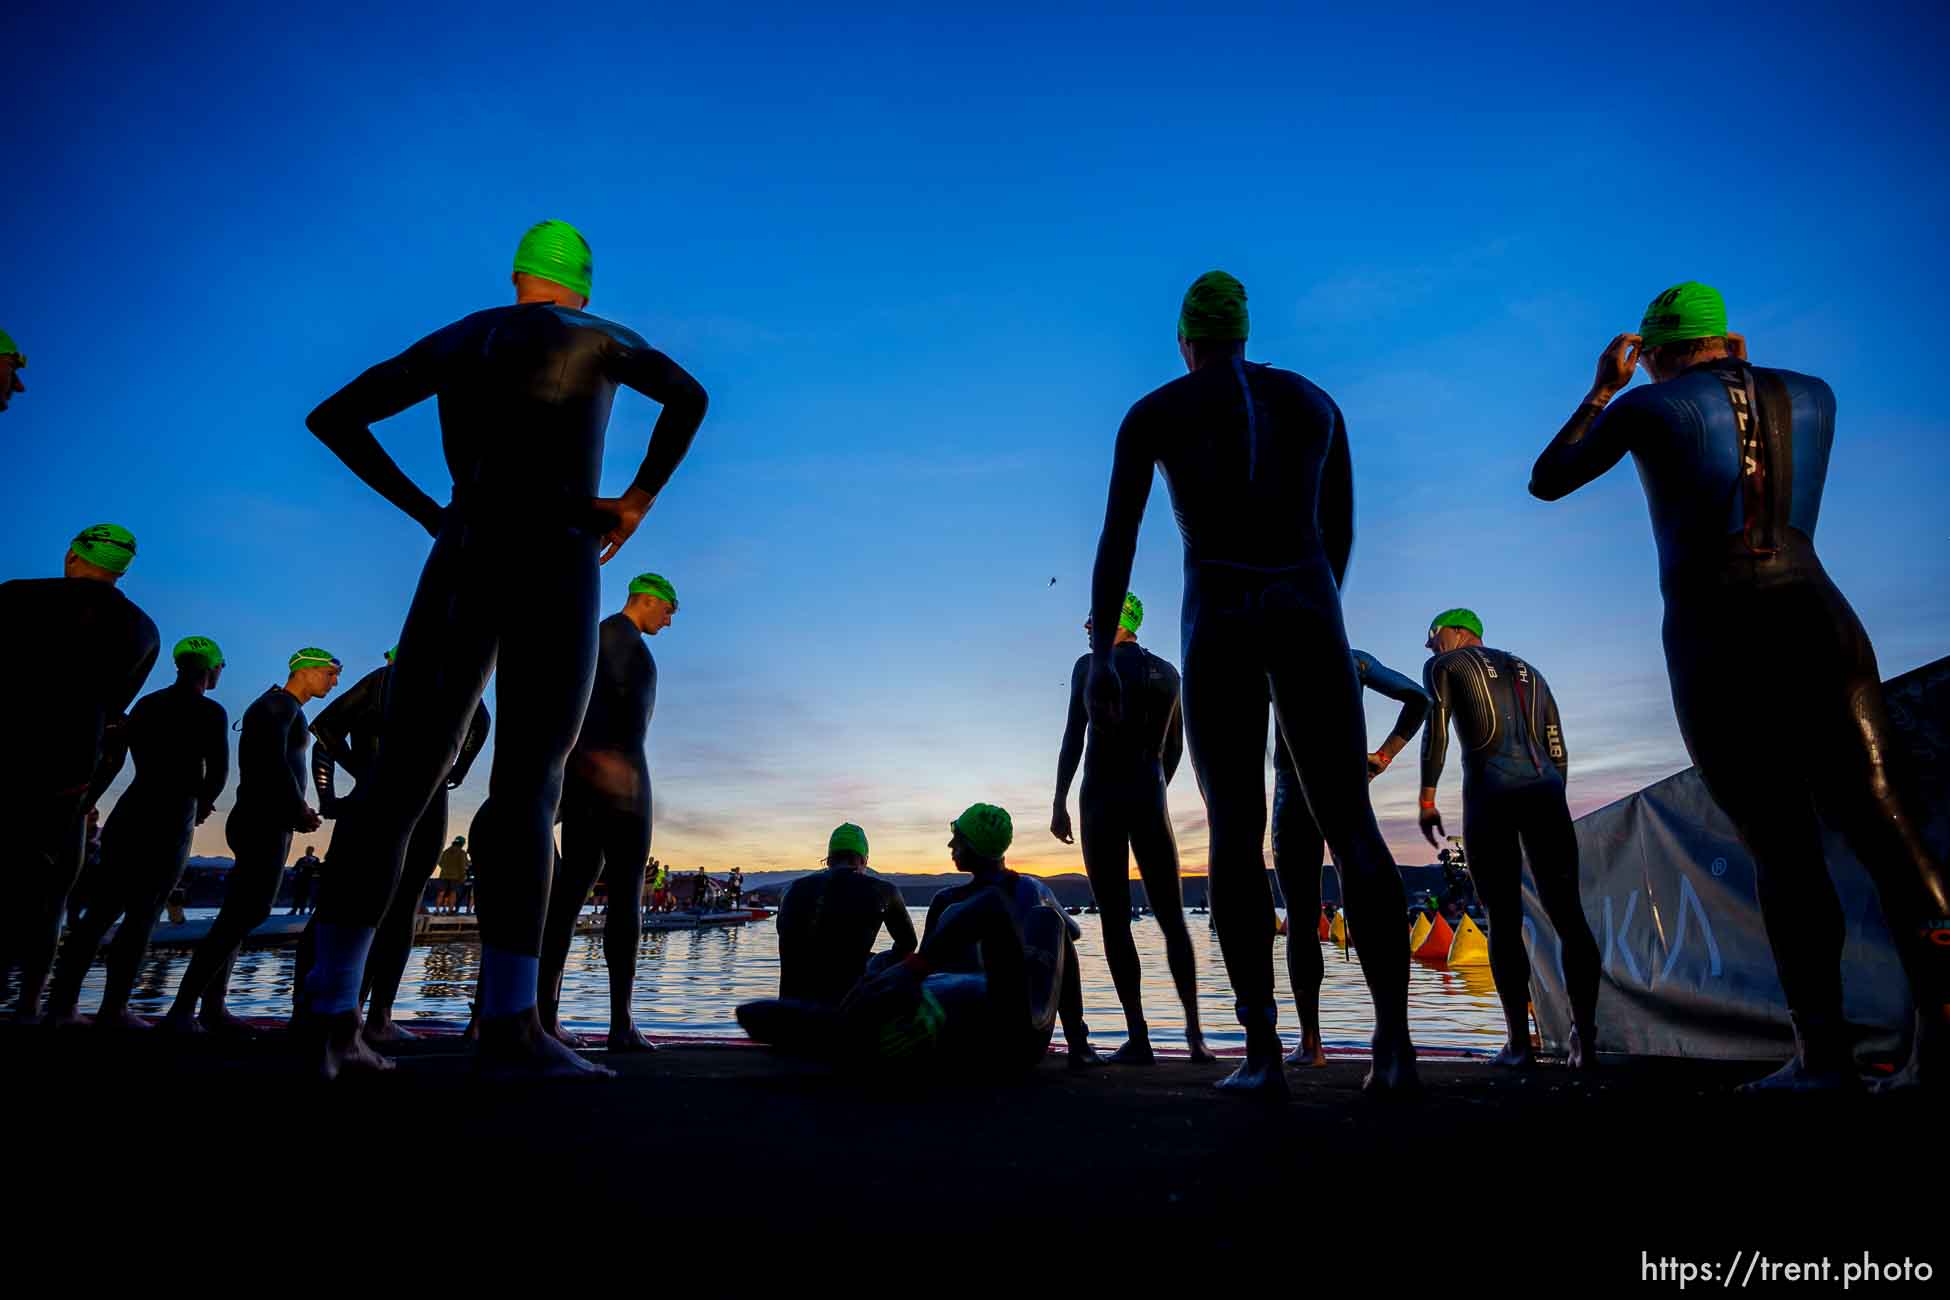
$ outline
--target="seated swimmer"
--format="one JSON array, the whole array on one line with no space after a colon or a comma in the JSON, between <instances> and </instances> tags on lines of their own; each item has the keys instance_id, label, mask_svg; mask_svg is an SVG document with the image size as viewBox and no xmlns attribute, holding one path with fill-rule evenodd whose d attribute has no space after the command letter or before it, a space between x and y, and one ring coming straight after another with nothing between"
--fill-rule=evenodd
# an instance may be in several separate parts
<instances>
[{"instance_id":1,"label":"seated swimmer","mask_svg":"<svg viewBox=\"0 0 1950 1300\"><path fill-rule=\"evenodd\" d=\"M1032 1068L1045 1054L1062 1010L1080 1008L1080 988L1075 980L1074 927L1046 885L1006 869L1005 855L1014 831L1007 811L979 802L954 821L949 846L957 868L974 876L970 883L945 889L933 900L919 951L895 961L876 961L880 968L859 982L837 1009L799 1001L773 1000L745 1004L738 1009L739 1022L754 1039L781 1047L859 1063L938 1064L1006 1071ZM1073 1058L1080 1043L1071 1037Z\"/></svg>"},{"instance_id":2,"label":"seated swimmer","mask_svg":"<svg viewBox=\"0 0 1950 1300\"><path fill-rule=\"evenodd\" d=\"M912 923L898 889L888 881L867 874L868 840L863 828L846 822L831 833L825 871L796 880L782 896L776 922L780 948L780 997L837 1006L864 974L878 933L884 925L893 946L885 956L896 961L915 951L918 945Z\"/></svg>"}]
</instances>

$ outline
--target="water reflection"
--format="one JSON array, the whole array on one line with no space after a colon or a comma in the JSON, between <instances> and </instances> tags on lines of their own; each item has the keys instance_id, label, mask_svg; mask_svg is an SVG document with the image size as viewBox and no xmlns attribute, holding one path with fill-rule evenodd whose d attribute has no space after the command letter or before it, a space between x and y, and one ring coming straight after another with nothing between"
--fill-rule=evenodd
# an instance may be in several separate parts
<instances>
[{"instance_id":1,"label":"water reflection","mask_svg":"<svg viewBox=\"0 0 1950 1300\"><path fill-rule=\"evenodd\" d=\"M639 1026L652 1034L736 1035L734 1009L739 1002L775 995L778 985L777 931L769 921L743 927L647 932L640 948L634 1003ZM1409 976L1409 1015L1415 1040L1425 1046L1492 1050L1502 1044L1502 1016L1487 966L1449 969L1414 961ZM399 1020L465 1021L478 972L480 949L473 943L443 943L413 949L394 1010ZM1373 1024L1358 960L1330 944L1323 944L1322 1030L1329 1044L1364 1044ZM283 1016L291 1010L294 948L243 951L232 974L230 1006L237 1014ZM608 978L600 933L577 935L569 953L562 990L563 1019L576 1028L600 1032L608 1026ZM1183 1043L1183 1016L1171 984L1158 925L1146 918L1132 928L1144 972L1144 1009L1154 1041L1172 1046ZM1215 939L1202 916L1188 918L1200 972L1200 1016L1214 1046L1243 1046ZM1098 917L1081 915L1085 1014L1096 1042L1113 1045L1124 1037L1124 1020L1103 961ZM190 956L186 951L152 951L140 970L130 1007L142 1015L165 1013ZM1283 1032L1295 1036L1298 1022L1286 983L1283 954L1276 953ZM90 1012L101 996L99 965L83 988L82 1009ZM917 931L926 917L923 909L913 909Z\"/></svg>"}]
</instances>

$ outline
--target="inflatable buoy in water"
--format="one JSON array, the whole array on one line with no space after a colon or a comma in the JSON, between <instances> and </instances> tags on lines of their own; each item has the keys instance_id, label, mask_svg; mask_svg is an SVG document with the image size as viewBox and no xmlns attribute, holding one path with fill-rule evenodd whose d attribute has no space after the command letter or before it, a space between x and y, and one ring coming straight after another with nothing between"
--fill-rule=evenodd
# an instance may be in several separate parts
<instances>
[{"instance_id":1,"label":"inflatable buoy in water","mask_svg":"<svg viewBox=\"0 0 1950 1300\"><path fill-rule=\"evenodd\" d=\"M1465 914L1455 932L1447 957L1449 966L1474 965L1488 966L1489 961L1488 939L1470 916Z\"/></svg>"},{"instance_id":2,"label":"inflatable buoy in water","mask_svg":"<svg viewBox=\"0 0 1950 1300\"><path fill-rule=\"evenodd\" d=\"M1348 942L1344 912L1336 912L1330 927L1329 938L1338 946L1346 947Z\"/></svg>"},{"instance_id":3,"label":"inflatable buoy in water","mask_svg":"<svg viewBox=\"0 0 1950 1300\"><path fill-rule=\"evenodd\" d=\"M1286 917L1276 917L1276 921L1275 932L1276 936L1285 936L1288 932L1288 922Z\"/></svg>"},{"instance_id":4,"label":"inflatable buoy in water","mask_svg":"<svg viewBox=\"0 0 1950 1300\"><path fill-rule=\"evenodd\" d=\"M1429 933L1431 928L1427 914L1418 912L1409 935L1409 951L1413 954L1419 949Z\"/></svg>"},{"instance_id":5,"label":"inflatable buoy in water","mask_svg":"<svg viewBox=\"0 0 1950 1300\"><path fill-rule=\"evenodd\" d=\"M1430 925L1421 942L1412 949L1411 956L1417 959L1433 961L1446 961L1455 935L1445 918L1438 914Z\"/></svg>"},{"instance_id":6,"label":"inflatable buoy in water","mask_svg":"<svg viewBox=\"0 0 1950 1300\"><path fill-rule=\"evenodd\" d=\"M1330 923L1324 911L1318 920L1317 932L1319 940L1326 941L1331 938L1331 928Z\"/></svg>"}]
</instances>

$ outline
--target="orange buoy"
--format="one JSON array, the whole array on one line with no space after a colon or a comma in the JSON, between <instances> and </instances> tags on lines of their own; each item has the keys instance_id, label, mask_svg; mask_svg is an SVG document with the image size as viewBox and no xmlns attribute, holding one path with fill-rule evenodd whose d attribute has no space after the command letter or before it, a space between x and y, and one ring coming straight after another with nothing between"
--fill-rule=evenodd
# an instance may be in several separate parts
<instances>
[{"instance_id":1,"label":"orange buoy","mask_svg":"<svg viewBox=\"0 0 1950 1300\"><path fill-rule=\"evenodd\" d=\"M1317 930L1319 940L1326 941L1330 939L1331 935L1330 923L1324 911L1323 911L1319 919Z\"/></svg>"},{"instance_id":2,"label":"orange buoy","mask_svg":"<svg viewBox=\"0 0 1950 1300\"><path fill-rule=\"evenodd\" d=\"M1423 939L1422 943L1414 948L1411 956L1423 960L1446 961L1455 935L1446 920L1438 913Z\"/></svg>"}]
</instances>

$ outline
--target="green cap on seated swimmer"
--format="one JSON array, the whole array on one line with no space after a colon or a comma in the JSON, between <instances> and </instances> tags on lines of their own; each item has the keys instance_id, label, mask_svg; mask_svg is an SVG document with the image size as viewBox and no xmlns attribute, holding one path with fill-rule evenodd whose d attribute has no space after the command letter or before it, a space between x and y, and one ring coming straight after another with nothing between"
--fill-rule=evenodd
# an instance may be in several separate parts
<instances>
[{"instance_id":1,"label":"green cap on seated swimmer","mask_svg":"<svg viewBox=\"0 0 1950 1300\"><path fill-rule=\"evenodd\" d=\"M1183 300L1178 331L1180 337L1187 340L1243 341L1248 337L1249 323L1246 290L1238 280L1221 269L1202 274L1188 289Z\"/></svg>"},{"instance_id":2,"label":"green cap on seated swimmer","mask_svg":"<svg viewBox=\"0 0 1950 1300\"><path fill-rule=\"evenodd\" d=\"M0 357L11 358L17 369L25 368L26 360L12 336L4 330L0 330Z\"/></svg>"},{"instance_id":3,"label":"green cap on seated swimmer","mask_svg":"<svg viewBox=\"0 0 1950 1300\"><path fill-rule=\"evenodd\" d=\"M220 648L212 639L200 636L188 636L176 643L172 653L172 660L179 666L196 666L206 670L224 667L224 659Z\"/></svg>"},{"instance_id":4,"label":"green cap on seated swimmer","mask_svg":"<svg viewBox=\"0 0 1950 1300\"><path fill-rule=\"evenodd\" d=\"M84 561L116 574L125 573L136 553L136 543L133 533L117 525L104 523L87 527L71 541L70 551Z\"/></svg>"},{"instance_id":5,"label":"green cap on seated swimmer","mask_svg":"<svg viewBox=\"0 0 1950 1300\"><path fill-rule=\"evenodd\" d=\"M973 851L984 858L1001 859L1011 844L1013 836L1013 824L1009 813L1000 807L985 803L971 804L951 825Z\"/></svg>"},{"instance_id":6,"label":"green cap on seated swimmer","mask_svg":"<svg viewBox=\"0 0 1950 1300\"><path fill-rule=\"evenodd\" d=\"M384 652L384 657L387 663L391 664L395 662L398 648L396 645Z\"/></svg>"},{"instance_id":7,"label":"green cap on seated swimmer","mask_svg":"<svg viewBox=\"0 0 1950 1300\"><path fill-rule=\"evenodd\" d=\"M1479 617L1470 609L1458 607L1443 611L1431 620L1429 631L1431 637L1440 628L1451 627L1468 631L1480 639L1483 635L1483 625Z\"/></svg>"},{"instance_id":8,"label":"green cap on seated swimmer","mask_svg":"<svg viewBox=\"0 0 1950 1300\"><path fill-rule=\"evenodd\" d=\"M288 670L294 673L304 668L319 667L342 667L340 660L325 650L315 647L306 647L293 654L288 661Z\"/></svg>"},{"instance_id":9,"label":"green cap on seated swimmer","mask_svg":"<svg viewBox=\"0 0 1950 1300\"><path fill-rule=\"evenodd\" d=\"M861 827L852 823L845 823L834 829L829 838L828 857L844 853L853 853L865 858L869 853L867 836Z\"/></svg>"},{"instance_id":10,"label":"green cap on seated swimmer","mask_svg":"<svg viewBox=\"0 0 1950 1300\"><path fill-rule=\"evenodd\" d=\"M563 286L588 299L593 278L593 255L587 242L576 228L568 223L556 220L546 220L530 228L519 244L513 264L514 271L533 275Z\"/></svg>"},{"instance_id":11,"label":"green cap on seated swimmer","mask_svg":"<svg viewBox=\"0 0 1950 1300\"><path fill-rule=\"evenodd\" d=\"M1135 634L1141 626L1144 616L1144 605L1133 593L1127 591L1119 618L1119 626Z\"/></svg>"},{"instance_id":12,"label":"green cap on seated swimmer","mask_svg":"<svg viewBox=\"0 0 1950 1300\"><path fill-rule=\"evenodd\" d=\"M1640 327L1641 349L1650 349L1674 342L1725 335L1727 331L1725 303L1719 291L1698 282L1687 281L1668 289L1655 298L1645 311Z\"/></svg>"},{"instance_id":13,"label":"green cap on seated swimmer","mask_svg":"<svg viewBox=\"0 0 1950 1300\"><path fill-rule=\"evenodd\" d=\"M672 584L664 577L655 573L643 573L632 579L628 588L630 594L648 594L662 600L669 605L672 612L677 612L678 602Z\"/></svg>"}]
</instances>

